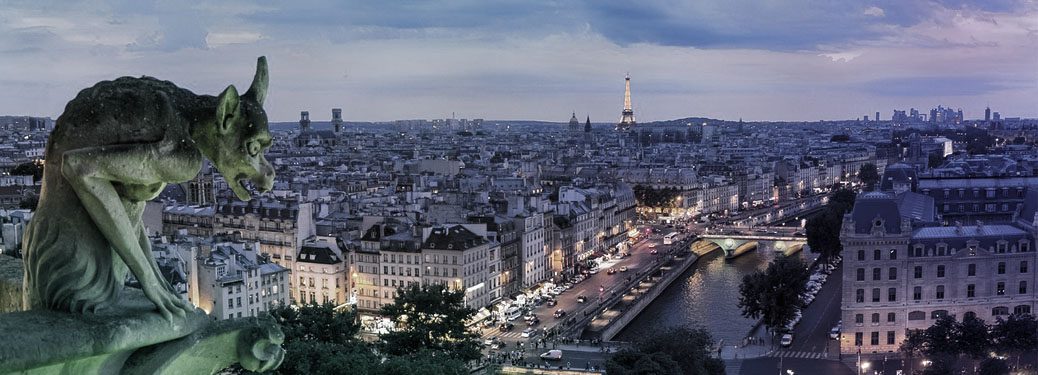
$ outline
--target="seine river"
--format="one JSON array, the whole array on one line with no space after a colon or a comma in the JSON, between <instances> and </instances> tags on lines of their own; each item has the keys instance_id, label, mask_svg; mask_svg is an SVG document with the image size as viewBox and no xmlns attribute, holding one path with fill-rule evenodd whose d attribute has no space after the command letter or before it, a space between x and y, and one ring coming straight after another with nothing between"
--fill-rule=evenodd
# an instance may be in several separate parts
<instances>
[{"instance_id":1,"label":"seine river","mask_svg":"<svg viewBox=\"0 0 1038 375\"><path fill-rule=\"evenodd\" d=\"M702 325L710 331L715 343L722 338L727 345L739 342L749 331L757 321L742 317L738 307L739 285L744 275L766 268L774 254L751 251L727 262L720 251L713 251L701 258L671 285L621 332L613 340L630 341L641 335L654 329L685 325ZM804 259L813 256L802 251L795 255Z\"/></svg>"}]
</instances>

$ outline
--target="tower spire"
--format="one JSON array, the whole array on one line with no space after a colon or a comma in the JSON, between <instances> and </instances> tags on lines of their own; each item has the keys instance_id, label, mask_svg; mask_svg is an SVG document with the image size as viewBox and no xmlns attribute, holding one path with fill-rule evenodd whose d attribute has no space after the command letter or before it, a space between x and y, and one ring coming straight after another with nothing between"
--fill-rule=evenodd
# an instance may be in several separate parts
<instances>
[{"instance_id":1,"label":"tower spire","mask_svg":"<svg viewBox=\"0 0 1038 375\"><path fill-rule=\"evenodd\" d=\"M620 122L617 125L616 130L627 130L636 125L630 98L630 77L628 72L625 78L625 84L624 107L622 111Z\"/></svg>"}]
</instances>

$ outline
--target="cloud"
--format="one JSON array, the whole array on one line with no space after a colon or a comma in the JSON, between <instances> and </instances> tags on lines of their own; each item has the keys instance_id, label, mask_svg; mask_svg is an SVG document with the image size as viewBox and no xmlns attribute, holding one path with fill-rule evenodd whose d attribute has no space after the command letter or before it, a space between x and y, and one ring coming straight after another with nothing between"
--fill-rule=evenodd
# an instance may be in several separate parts
<instances>
[{"instance_id":1,"label":"cloud","mask_svg":"<svg viewBox=\"0 0 1038 375\"><path fill-rule=\"evenodd\" d=\"M884 9L874 6L868 8L864 11L864 15L872 17L883 17L885 14Z\"/></svg>"}]
</instances>

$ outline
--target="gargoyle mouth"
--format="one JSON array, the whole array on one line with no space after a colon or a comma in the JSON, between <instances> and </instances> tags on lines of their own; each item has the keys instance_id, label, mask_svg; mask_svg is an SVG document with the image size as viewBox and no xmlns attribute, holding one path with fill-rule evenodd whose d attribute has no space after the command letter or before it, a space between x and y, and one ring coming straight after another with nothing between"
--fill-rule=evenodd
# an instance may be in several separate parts
<instances>
[{"instance_id":1,"label":"gargoyle mouth","mask_svg":"<svg viewBox=\"0 0 1038 375\"><path fill-rule=\"evenodd\" d=\"M229 184L232 190L238 199L244 201L249 201L251 197L250 191L254 191L250 183L246 177L242 175L235 178L234 181L236 182Z\"/></svg>"}]
</instances>

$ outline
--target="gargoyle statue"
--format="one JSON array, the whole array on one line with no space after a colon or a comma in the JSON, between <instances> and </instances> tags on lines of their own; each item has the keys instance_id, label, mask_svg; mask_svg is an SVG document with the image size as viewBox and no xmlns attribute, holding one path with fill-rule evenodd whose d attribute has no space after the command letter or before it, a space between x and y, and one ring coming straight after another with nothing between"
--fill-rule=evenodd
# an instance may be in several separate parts
<instances>
[{"instance_id":1,"label":"gargoyle statue","mask_svg":"<svg viewBox=\"0 0 1038 375\"><path fill-rule=\"evenodd\" d=\"M65 108L49 138L41 194L36 213L26 229L24 245L25 275L25 308L77 312L91 312L113 305L128 270L139 281L144 293L165 319L172 321L174 315L183 316L192 305L178 296L160 274L141 220L145 201L155 198L167 184L188 181L198 174L205 156L225 178L236 196L243 201L251 198L245 181L261 192L271 190L275 171L263 154L272 144L265 112L262 107L268 84L266 57L259 57L252 86L241 97L232 84L217 96L197 95L170 82L147 77L127 77L101 82L80 92Z\"/></svg>"}]
</instances>

